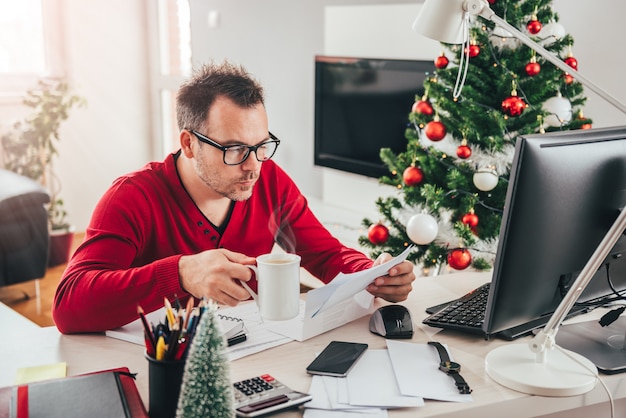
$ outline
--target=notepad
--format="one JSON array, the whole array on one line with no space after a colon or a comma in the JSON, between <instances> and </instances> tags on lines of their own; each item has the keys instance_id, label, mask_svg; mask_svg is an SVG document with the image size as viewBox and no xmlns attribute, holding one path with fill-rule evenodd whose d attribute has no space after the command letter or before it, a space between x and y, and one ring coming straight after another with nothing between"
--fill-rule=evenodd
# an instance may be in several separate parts
<instances>
[{"instance_id":1,"label":"notepad","mask_svg":"<svg viewBox=\"0 0 626 418\"><path fill-rule=\"evenodd\" d=\"M145 345L144 330L141 320L138 319L122 327L105 331L105 335L114 338L140 345ZM222 334L227 341L229 345L242 339L242 336L245 336L245 323L239 318L218 314L218 318L222 332ZM156 324L160 322L164 322L165 314L165 308L146 314L147 322Z\"/></svg>"}]
</instances>

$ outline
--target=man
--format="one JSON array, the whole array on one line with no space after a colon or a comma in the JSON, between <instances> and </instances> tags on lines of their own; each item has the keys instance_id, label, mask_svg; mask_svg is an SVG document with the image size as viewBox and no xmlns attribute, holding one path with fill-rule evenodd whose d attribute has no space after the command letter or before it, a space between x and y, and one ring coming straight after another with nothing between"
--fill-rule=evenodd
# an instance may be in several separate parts
<instances>
[{"instance_id":1,"label":"man","mask_svg":"<svg viewBox=\"0 0 626 418\"><path fill-rule=\"evenodd\" d=\"M225 64L204 66L178 90L177 103L180 150L163 161L150 163L140 170L117 179L96 206L82 244L71 259L58 287L53 306L53 319L62 333L97 332L122 326L136 319L138 305L148 312L162 307L164 298L186 300L190 295L196 298L204 297L231 306L249 298L249 293L240 285L243 280L256 291L256 282L246 265L255 263L255 257L270 252L275 244L302 257L302 266L327 284L340 272L348 273L371 267L373 262L362 253L344 246L325 229L308 208L306 200L286 173L271 160L281 141L269 132L262 87L241 67ZM379 277L367 288L371 294L393 302L405 300L412 288L413 264L404 262L392 268L388 276ZM386 253L375 262L380 263L391 258Z\"/></svg>"}]
</instances>

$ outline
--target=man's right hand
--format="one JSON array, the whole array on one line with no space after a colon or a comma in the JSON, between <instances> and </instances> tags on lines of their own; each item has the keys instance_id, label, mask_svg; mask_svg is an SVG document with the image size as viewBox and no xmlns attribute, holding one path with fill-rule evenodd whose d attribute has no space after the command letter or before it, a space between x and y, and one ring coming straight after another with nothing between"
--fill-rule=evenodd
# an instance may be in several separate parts
<instances>
[{"instance_id":1,"label":"man's right hand","mask_svg":"<svg viewBox=\"0 0 626 418\"><path fill-rule=\"evenodd\" d=\"M252 276L252 271L244 265L254 265L256 260L252 257L224 249L209 250L193 255L180 257L178 268L181 287L196 298L206 298L221 304L232 306L237 305L240 301L247 300L251 295L236 280L247 282Z\"/></svg>"}]
</instances>

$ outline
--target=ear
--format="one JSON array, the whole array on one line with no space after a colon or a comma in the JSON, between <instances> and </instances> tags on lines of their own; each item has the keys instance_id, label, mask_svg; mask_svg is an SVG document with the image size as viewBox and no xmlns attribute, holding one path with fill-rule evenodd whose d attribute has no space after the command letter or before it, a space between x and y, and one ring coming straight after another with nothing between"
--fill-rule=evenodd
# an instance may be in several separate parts
<instances>
[{"instance_id":1,"label":"ear","mask_svg":"<svg viewBox=\"0 0 626 418\"><path fill-rule=\"evenodd\" d=\"M182 153L188 158L193 158L194 154L191 144L193 139L192 137L192 133L185 129L180 132L179 137Z\"/></svg>"}]
</instances>

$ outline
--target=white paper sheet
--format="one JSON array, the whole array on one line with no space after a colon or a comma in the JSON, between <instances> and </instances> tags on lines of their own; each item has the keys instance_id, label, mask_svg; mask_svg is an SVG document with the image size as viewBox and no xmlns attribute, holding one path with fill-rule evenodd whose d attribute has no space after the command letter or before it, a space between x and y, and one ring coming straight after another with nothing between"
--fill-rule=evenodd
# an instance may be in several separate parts
<instances>
[{"instance_id":1,"label":"white paper sheet","mask_svg":"<svg viewBox=\"0 0 626 418\"><path fill-rule=\"evenodd\" d=\"M316 298L317 289L308 292L305 300L301 302L300 311L299 315L294 319L286 321L264 321L267 328L277 333L299 341L303 341L346 324L365 315L370 314L374 309L374 298L369 292L365 291L359 292L351 298L340 303L314 317L310 315L311 310L309 300Z\"/></svg>"},{"instance_id":2,"label":"white paper sheet","mask_svg":"<svg viewBox=\"0 0 626 418\"><path fill-rule=\"evenodd\" d=\"M304 405L305 411L303 417L316 418L324 418L331 417L336 418L340 417L351 418L365 417L370 418L386 418L387 414L385 409L377 408L366 408L337 403L337 378L326 376L312 376L311 383L308 393L312 395L313 399Z\"/></svg>"},{"instance_id":3,"label":"white paper sheet","mask_svg":"<svg viewBox=\"0 0 626 418\"><path fill-rule=\"evenodd\" d=\"M408 247L403 253L383 264L365 270L350 274L340 274L328 284L308 292L304 303L301 307L298 317L287 321L266 321L269 329L281 334L299 341L303 341L343 325L373 312L374 308L374 297L364 289L376 278L388 273L389 269L406 259L412 247Z\"/></svg>"},{"instance_id":4,"label":"white paper sheet","mask_svg":"<svg viewBox=\"0 0 626 418\"><path fill-rule=\"evenodd\" d=\"M440 359L435 348L427 344L420 344L391 340L387 340L387 345L391 362L399 387L400 393L409 396L420 396L426 399L459 402L473 402L472 394L460 394L452 377L439 370Z\"/></svg>"},{"instance_id":5,"label":"white paper sheet","mask_svg":"<svg viewBox=\"0 0 626 418\"><path fill-rule=\"evenodd\" d=\"M293 339L272 331L260 319L257 306L254 302L245 302L233 307L223 307L218 310L218 314L235 318L241 319L244 324L246 335L246 341L227 347L226 351L228 359L232 361L261 351L293 341ZM141 345L145 345L144 336L144 328L139 319L123 327L104 333L110 337L115 338ZM165 311L164 308L145 315L149 322L157 323L164 320ZM236 323L227 320L221 321L222 330L231 329Z\"/></svg>"},{"instance_id":6,"label":"white paper sheet","mask_svg":"<svg viewBox=\"0 0 626 418\"><path fill-rule=\"evenodd\" d=\"M346 378L342 379L347 388L349 404L357 406L366 406L392 408L401 407L419 407L424 405L424 399L418 395L405 395L400 392L390 359L388 350L376 350L368 349L351 370Z\"/></svg>"},{"instance_id":7,"label":"white paper sheet","mask_svg":"<svg viewBox=\"0 0 626 418\"><path fill-rule=\"evenodd\" d=\"M386 275L390 269L406 259L413 246L408 246L401 254L382 264L360 271L348 274L340 273L327 285L320 289L316 289L321 297L306 303L311 303L310 309L313 317L326 310L352 297L363 290L378 277ZM315 305L319 303L319 307Z\"/></svg>"}]
</instances>

